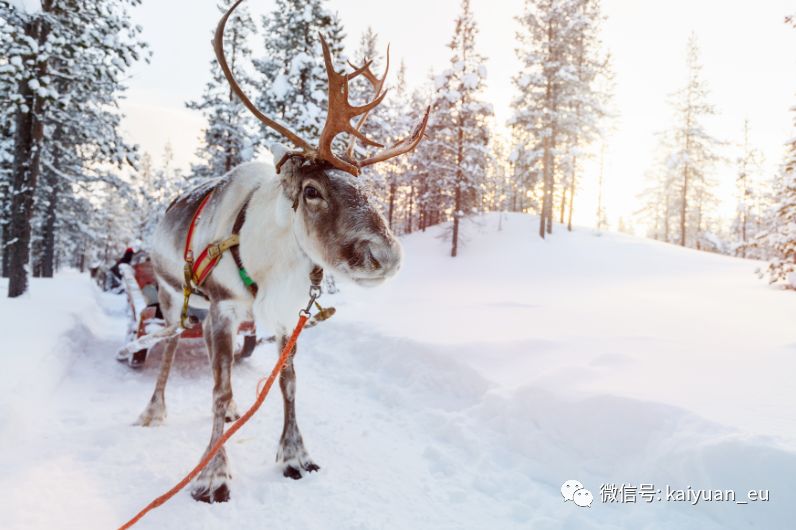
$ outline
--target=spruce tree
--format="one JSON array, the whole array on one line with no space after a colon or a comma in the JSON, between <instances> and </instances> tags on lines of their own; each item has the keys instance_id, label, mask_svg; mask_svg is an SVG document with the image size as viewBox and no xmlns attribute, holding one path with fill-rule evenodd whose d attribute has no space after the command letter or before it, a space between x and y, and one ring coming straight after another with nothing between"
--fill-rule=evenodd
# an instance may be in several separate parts
<instances>
[{"instance_id":1,"label":"spruce tree","mask_svg":"<svg viewBox=\"0 0 796 530\"><path fill-rule=\"evenodd\" d=\"M609 58L604 55L600 34L603 17L599 0L580 0L576 25L577 29L574 43L572 60L576 77L572 102L573 125L570 136L566 139L568 168L566 179L566 187L561 190L561 222L564 223L566 214L567 229L571 232L574 207L574 201L584 158L592 154L588 151L603 132L603 123L607 115L607 105L612 93L612 73Z\"/></svg>"},{"instance_id":2,"label":"spruce tree","mask_svg":"<svg viewBox=\"0 0 796 530\"><path fill-rule=\"evenodd\" d=\"M1 270L4 277L8 275L8 258L7 245L9 241L10 205L10 197L9 192L14 156L14 108L8 96L17 90L17 79L20 75L23 68L21 61L11 62L11 51L14 46L14 35L17 27L22 26L19 18L20 14L7 3L0 1L0 254L2 258Z\"/></svg>"},{"instance_id":3,"label":"spruce tree","mask_svg":"<svg viewBox=\"0 0 796 530\"><path fill-rule=\"evenodd\" d=\"M677 186L678 242L682 247L691 244L698 247L703 233L707 227L707 213L714 200L712 192L713 184L710 173L713 166L718 159L716 151L719 142L709 134L704 125L704 119L714 114L716 109L708 102L708 88L702 76L698 45L696 37L692 32L688 40L686 57L687 77L685 86L674 94L674 108L677 122L669 133L674 150L671 154L671 167L679 176Z\"/></svg>"},{"instance_id":4,"label":"spruce tree","mask_svg":"<svg viewBox=\"0 0 796 530\"><path fill-rule=\"evenodd\" d=\"M419 109L425 109L427 105L418 102L418 107L413 107L412 97L407 88L405 63L401 60L393 87L384 102L382 112L384 124L383 136L378 140L388 145L401 140L416 124L419 117L415 115ZM402 156L393 158L383 164L383 170L386 176L386 209L386 215L390 228L398 232L411 231L411 224L402 227L398 222L399 216L399 203L403 192L404 210L408 210L404 217L410 216L414 205L414 191L412 173L410 167L410 157Z\"/></svg>"},{"instance_id":5,"label":"spruce tree","mask_svg":"<svg viewBox=\"0 0 796 530\"><path fill-rule=\"evenodd\" d=\"M571 22L577 18L579 0L526 0L524 12L517 18L522 28L517 34L519 45L517 52L522 67L513 80L518 92L512 103L514 113L510 123L514 130L514 138L517 143L513 157L517 169L531 186L539 183L541 187L537 207L540 213L539 236L543 237L552 231L553 203L556 187L557 164L561 163L559 152L564 138L573 131L571 111L574 92L572 81L576 79L572 58L577 35L576 27Z\"/></svg>"},{"instance_id":6,"label":"spruce tree","mask_svg":"<svg viewBox=\"0 0 796 530\"><path fill-rule=\"evenodd\" d=\"M317 139L325 121L328 95L328 84L318 34L323 34L330 48L333 58L338 61L337 68L341 70L344 64L343 47L344 32L339 17L328 10L323 0L276 0L276 7L270 15L263 18L264 57L254 63L261 78L260 82L264 89L255 102L265 114L283 122L298 134L309 141ZM281 137L269 128L262 126L262 135L270 141L282 141Z\"/></svg>"},{"instance_id":7,"label":"spruce tree","mask_svg":"<svg viewBox=\"0 0 796 530\"><path fill-rule=\"evenodd\" d=\"M670 242L676 242L677 212L677 205L680 197L677 192L680 173L677 167L677 161L673 154L674 149L668 135L661 134L657 136L659 143L653 163L644 176L647 185L639 195L640 207L636 214L640 224L645 225L647 229L647 236L661 241Z\"/></svg>"},{"instance_id":8,"label":"spruce tree","mask_svg":"<svg viewBox=\"0 0 796 530\"><path fill-rule=\"evenodd\" d=\"M502 212L508 211L511 207L511 200L514 193L515 182L512 177L508 153L509 145L508 141L500 135L493 135L490 142L489 168L484 188L484 194L482 202L483 209L487 211Z\"/></svg>"},{"instance_id":9,"label":"spruce tree","mask_svg":"<svg viewBox=\"0 0 796 530\"><path fill-rule=\"evenodd\" d=\"M376 78L381 79L387 66L383 54L383 50L379 50L378 35L368 26L361 36L358 48L354 53L351 62L358 67L370 62L370 70ZM367 118L360 130L365 136L385 145L389 143L392 126L388 121L389 106L396 96L395 90L391 90L379 106L368 114ZM390 160L384 163L363 168L359 178L374 191L374 198L381 203L381 207L387 212L389 199L384 191L387 184L389 168L394 161ZM352 80L349 85L349 101L355 105L362 105L372 100L377 96L371 83L365 77L361 76ZM370 151L357 140L354 144L354 156L363 157ZM392 85L389 80L385 80L385 88ZM343 145L341 134L341 149L345 149L348 144ZM352 122L358 124L359 117ZM351 140L347 137L346 142Z\"/></svg>"},{"instance_id":10,"label":"spruce tree","mask_svg":"<svg viewBox=\"0 0 796 530\"><path fill-rule=\"evenodd\" d=\"M432 86L434 75L430 71L428 83L416 88L411 95L411 108L415 113L419 109L424 109L431 101L432 109L426 130L426 137L407 158L407 167L406 178L409 183L409 210L406 221L406 232L412 232L415 228L424 231L428 227L438 222L435 215L443 206L439 201L435 201L433 190L438 189L433 184L438 167L436 155L445 147L435 140L436 118ZM410 115L410 120L417 120L420 116L414 116Z\"/></svg>"},{"instance_id":11,"label":"spruce tree","mask_svg":"<svg viewBox=\"0 0 796 530\"><path fill-rule=\"evenodd\" d=\"M378 36L370 26L361 35L358 48L353 55L352 64L360 66L370 62L370 70L379 80L383 75L386 66L383 51L379 49ZM401 91L400 83L394 85L387 79L384 88L391 87L390 92L381 105L368 114L367 119L361 129L362 134L381 143L385 142L390 132L390 126L387 122L387 109L396 89ZM373 100L376 96L372 86L364 77L360 76L351 81L349 85L349 100L357 106ZM365 150L358 141L355 145L355 152L364 155ZM362 173L367 173L368 168ZM391 68L395 68L394 63Z\"/></svg>"},{"instance_id":12,"label":"spruce tree","mask_svg":"<svg viewBox=\"0 0 796 530\"><path fill-rule=\"evenodd\" d=\"M734 241L735 254L741 257L747 257L747 254L755 252L750 248L750 242L754 240L760 228L759 202L760 202L758 177L762 160L760 152L752 146L749 120L744 120L743 131L743 142L740 147L740 152L736 162L737 166L736 187L737 192L736 215L732 226Z\"/></svg>"},{"instance_id":13,"label":"spruce tree","mask_svg":"<svg viewBox=\"0 0 796 530\"><path fill-rule=\"evenodd\" d=\"M598 0L526 0L524 11L517 19L522 28L517 35L519 43L517 54L521 64L520 70L513 80L519 94L511 101L514 112L509 124L512 128L515 146L510 155L518 178L530 188L538 186L536 209L540 212L539 236L552 232L554 198L560 197L560 221L565 221L565 208L570 208L569 227L579 170L579 158L593 141L602 115L605 96L599 89L597 80L606 74L607 63L600 48L599 31L602 18Z\"/></svg>"},{"instance_id":14,"label":"spruce tree","mask_svg":"<svg viewBox=\"0 0 796 530\"><path fill-rule=\"evenodd\" d=\"M754 246L757 250L768 250L771 255L768 270L769 279L770 283L782 282L787 288L796 289L796 135L787 143L787 151L774 188L774 200L765 224L767 230L757 236ZM796 107L791 109L794 113L794 129L796 129Z\"/></svg>"},{"instance_id":15,"label":"spruce tree","mask_svg":"<svg viewBox=\"0 0 796 530\"><path fill-rule=\"evenodd\" d=\"M715 223L712 214L716 205L716 199L713 193L712 169L719 159L717 148L721 143L709 134L704 124L706 118L716 112L708 100L708 89L702 77L696 38L693 33L688 40L686 58L686 85L671 96L674 121L670 129L661 133L659 139L658 158L647 176L649 184L642 196L644 203L640 211L643 223L649 228L648 234L654 238L684 246L715 248L716 239L711 232Z\"/></svg>"},{"instance_id":16,"label":"spruce tree","mask_svg":"<svg viewBox=\"0 0 796 530\"><path fill-rule=\"evenodd\" d=\"M214 56L210 62L211 76L200 99L186 104L189 109L201 111L208 122L203 132L197 155L203 162L192 166L192 178L199 179L217 177L226 173L239 164L251 160L258 145L260 136L256 121L233 92ZM251 49L249 45L252 36L257 30L246 6L241 6L233 14L226 27L224 45L228 63L237 81L246 94L253 94L256 84L251 75ZM217 7L223 13L228 10L234 0L223 0Z\"/></svg>"},{"instance_id":17,"label":"spruce tree","mask_svg":"<svg viewBox=\"0 0 796 530\"><path fill-rule=\"evenodd\" d=\"M138 195L137 203L139 215L139 220L137 228L137 237L145 243L149 240L156 226L169 204L185 187L185 179L181 170L174 165L174 153L171 143L167 142L160 157L160 164L156 167L149 154L145 154L134 178L136 184Z\"/></svg>"},{"instance_id":18,"label":"spruce tree","mask_svg":"<svg viewBox=\"0 0 796 530\"><path fill-rule=\"evenodd\" d=\"M460 13L455 22L454 34L448 46L451 50L451 66L436 78L436 90L434 102L435 122L431 136L438 151L436 161L439 168L436 183L442 195L446 195L452 216L451 239L451 256L456 257L458 253L461 220L478 207L480 187L485 179L488 166L489 120L493 116L492 106L481 99L486 80L486 70L483 56L475 49L475 41L478 31L468 0L462 0Z\"/></svg>"}]
</instances>

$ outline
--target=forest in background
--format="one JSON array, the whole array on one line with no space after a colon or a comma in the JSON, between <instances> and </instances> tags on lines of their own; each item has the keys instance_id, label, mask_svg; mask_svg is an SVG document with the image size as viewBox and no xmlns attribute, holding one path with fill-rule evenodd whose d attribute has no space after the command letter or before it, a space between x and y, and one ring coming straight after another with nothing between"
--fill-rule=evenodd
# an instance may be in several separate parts
<instances>
[{"instance_id":1,"label":"forest in background","mask_svg":"<svg viewBox=\"0 0 796 530\"><path fill-rule=\"evenodd\" d=\"M271 142L282 140L252 118L229 88L215 60L209 64L209 79L201 98L185 103L207 119L196 163L187 171L176 168L169 147L155 157L126 142L119 131L125 74L134 63L148 60L151 52L129 14L141 0L42 0L40 9L25 8L21 3L0 0L0 221L3 275L9 277L9 297L26 292L28 275L51 277L58 268L113 262L125 245L143 246L162 212L173 197L204 179L220 176L239 164L263 156ZM450 256L456 256L463 239L459 225L469 216L486 210L538 213L538 236L547 237L558 223L570 231L585 160L600 159L619 102L612 101L611 55L600 40L604 19L599 0L526 0L517 20L516 52L522 66L513 79L515 93L507 136L496 131L491 103L483 98L488 75L478 44L478 25L468 0L462 0L459 12L451 17L450 64L418 87L407 86L403 62L391 61L391 92L363 129L365 134L388 144L406 137L428 104L432 109L425 139L413 153L363 171L361 178L371 186L392 229L401 235L449 221ZM776 175L763 175L751 124L744 124L746 142L736 148L736 172L732 176L716 174L722 140L710 135L703 123L715 111L702 75L697 37L690 37L684 59L685 83L671 98L671 124L661 124L659 156L651 162L636 219L647 228L649 237L698 249L769 260L769 280L793 286L796 257L796 139L789 139L787 155ZM317 34L323 33L340 68L369 61L377 73L386 67L385 47L371 28L361 35L356 50L344 49L345 25L323 0L277 0L273 13L256 22L243 4L227 24L226 48L233 73L264 113L284 121L304 137L317 138L326 116L326 77ZM715 184L718 179L734 178L737 186L737 207L734 222L728 226L716 215ZM353 83L351 100L361 103L374 97L369 83ZM606 228L601 170L596 228ZM232 4L231 0L219 2L219 16Z\"/></svg>"}]
</instances>

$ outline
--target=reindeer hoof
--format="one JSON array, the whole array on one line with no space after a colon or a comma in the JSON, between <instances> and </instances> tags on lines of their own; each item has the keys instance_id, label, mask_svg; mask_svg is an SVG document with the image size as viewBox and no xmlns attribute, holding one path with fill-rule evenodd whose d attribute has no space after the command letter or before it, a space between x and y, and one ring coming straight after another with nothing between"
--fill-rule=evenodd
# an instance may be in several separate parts
<instances>
[{"instance_id":1,"label":"reindeer hoof","mask_svg":"<svg viewBox=\"0 0 796 530\"><path fill-rule=\"evenodd\" d=\"M161 425L165 422L166 414L165 407L150 404L138 418L134 423L134 425L148 427Z\"/></svg>"},{"instance_id":2,"label":"reindeer hoof","mask_svg":"<svg viewBox=\"0 0 796 530\"><path fill-rule=\"evenodd\" d=\"M295 463L285 464L283 471L283 476L296 480L301 479L305 474L301 471L310 472L320 471L320 467L312 461L303 462L300 466L293 464Z\"/></svg>"},{"instance_id":3,"label":"reindeer hoof","mask_svg":"<svg viewBox=\"0 0 796 530\"><path fill-rule=\"evenodd\" d=\"M238 420L241 416L238 411L237 406L234 400L230 400L225 413L225 422L228 423L233 422Z\"/></svg>"},{"instance_id":4,"label":"reindeer hoof","mask_svg":"<svg viewBox=\"0 0 796 530\"><path fill-rule=\"evenodd\" d=\"M308 472L315 472L320 470L320 466L311 461L309 461L304 464L303 465L303 469Z\"/></svg>"},{"instance_id":5,"label":"reindeer hoof","mask_svg":"<svg viewBox=\"0 0 796 530\"><path fill-rule=\"evenodd\" d=\"M191 496L197 501L208 503L225 502L229 501L230 497L230 490L226 483L222 483L221 485L213 489L203 486L194 488L191 493Z\"/></svg>"},{"instance_id":6,"label":"reindeer hoof","mask_svg":"<svg viewBox=\"0 0 796 530\"><path fill-rule=\"evenodd\" d=\"M139 417L133 425L138 426L147 427L158 426L164 424L164 418L143 417Z\"/></svg>"},{"instance_id":7,"label":"reindeer hoof","mask_svg":"<svg viewBox=\"0 0 796 530\"><path fill-rule=\"evenodd\" d=\"M284 468L283 472L283 476L290 478L294 480L298 480L302 478L302 475L299 469L291 465L289 465Z\"/></svg>"}]
</instances>

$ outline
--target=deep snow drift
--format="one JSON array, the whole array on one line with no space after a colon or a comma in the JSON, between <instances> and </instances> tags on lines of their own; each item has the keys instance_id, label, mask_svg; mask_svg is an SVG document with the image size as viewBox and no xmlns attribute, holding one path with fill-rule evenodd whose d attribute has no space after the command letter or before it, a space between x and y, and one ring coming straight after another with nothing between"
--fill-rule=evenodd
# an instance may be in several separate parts
<instances>
[{"instance_id":1,"label":"deep snow drift","mask_svg":"<svg viewBox=\"0 0 796 530\"><path fill-rule=\"evenodd\" d=\"M651 529L790 528L796 515L793 489L796 472L796 367L796 294L770 287L752 274L758 264L615 234L600 234L584 229L539 241L532 216L512 215L488 215L467 224L468 241L457 259L450 259L439 228L404 238L406 265L395 281L373 291L342 284L342 292L322 299L338 307L338 316L303 334L296 359L298 418L308 449L322 470L297 482L282 477L273 463L282 421L278 389L228 446L233 470L232 501L218 506L195 503L186 491L143 519L137 528L528 528L539 529L640 528ZM35 280L28 298L10 301L0 287L0 313L4 342L0 418L0 510L3 528L115 528L179 479L199 459L209 437L211 380L205 360L179 358L167 391L167 424L151 429L130 426L152 393L156 363L137 373L113 360L126 328L124 297L97 292L86 276L66 272L53 280ZM277 355L271 344L236 366L233 383L240 408L253 401L257 379L268 372ZM733 489L742 501L750 490L769 490L769 502L678 502L666 499L666 489ZM602 502L600 485L651 484L664 492L648 503ZM579 480L595 496L591 509L564 502L558 488L569 479Z\"/></svg>"}]
</instances>

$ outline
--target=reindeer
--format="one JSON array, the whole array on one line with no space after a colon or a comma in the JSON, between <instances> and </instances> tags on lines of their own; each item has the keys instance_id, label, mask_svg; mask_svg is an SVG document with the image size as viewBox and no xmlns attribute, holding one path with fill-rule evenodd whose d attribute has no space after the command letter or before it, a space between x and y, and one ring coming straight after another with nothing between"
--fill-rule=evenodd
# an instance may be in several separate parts
<instances>
[{"instance_id":1,"label":"reindeer","mask_svg":"<svg viewBox=\"0 0 796 530\"><path fill-rule=\"evenodd\" d=\"M414 150L424 133L430 108L409 137L387 148L359 132L371 110L381 103L386 93L383 87L390 61L381 79L374 75L368 62L347 74L335 71L327 44L321 35L322 52L328 77L329 108L316 148L291 130L261 113L238 85L226 61L223 48L223 33L227 20L242 0L235 2L219 21L214 38L215 55L233 91L254 115L297 147L292 151L279 145L271 146L276 164L248 163L181 196L169 206L154 235L151 256L158 284L160 305L167 324L176 327L181 318L184 286L197 292L193 305L208 311L203 327L213 375L213 420L209 447L223 434L224 423L238 418L230 381L235 333L242 321L252 318L279 336L280 350L286 343L286 338L307 298L308 285L318 285L325 269L364 286L375 286L397 273L403 257L400 245L357 177L362 168ZM297 479L320 468L307 453L295 416L296 375L293 364L294 348L279 377L284 406L284 424L276 459L286 477ZM192 498L205 502L224 502L230 498L228 457L223 447L196 479L192 487ZM159 424L166 418L164 391L177 345L178 334L166 338L161 368L151 400L137 422L144 426ZM181 281L179 272L193 260L183 249L188 231L188 248L214 247L221 254L228 249L216 245L229 239L231 259L225 253L207 278L199 282L189 274ZM348 82L361 75L371 83L376 94L374 99L358 107L348 101ZM332 142L341 131L351 136L346 152L338 157L332 150ZM356 138L365 145L382 148L367 159L355 159L354 150ZM355 127L350 121L358 117Z\"/></svg>"}]
</instances>

